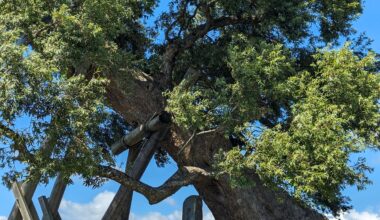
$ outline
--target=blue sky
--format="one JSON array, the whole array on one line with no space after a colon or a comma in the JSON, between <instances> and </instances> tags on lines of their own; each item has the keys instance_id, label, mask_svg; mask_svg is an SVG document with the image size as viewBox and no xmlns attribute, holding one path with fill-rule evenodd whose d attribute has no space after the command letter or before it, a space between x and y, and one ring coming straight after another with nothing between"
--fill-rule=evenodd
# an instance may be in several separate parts
<instances>
[{"instance_id":1,"label":"blue sky","mask_svg":"<svg viewBox=\"0 0 380 220\"><path fill-rule=\"evenodd\" d=\"M96 189L83 187L79 178L74 177L74 185L70 185L66 191L60 209L61 214L64 219L99 219L119 186L113 182L109 182L100 188ZM373 219L380 220L380 152L376 152L371 149L360 155L366 157L368 164L375 169L369 176L374 184L368 186L366 190L362 191L357 191L355 187L351 187L345 190L344 194L351 197L354 210L349 214L344 215L342 219L351 220L358 220L360 219L369 220ZM177 220L181 219L181 210L183 201L188 195L197 194L193 187L185 187L169 198L159 204L150 206L143 196L135 193L132 205L132 220L138 219L155 220ZM375 51L380 53L380 28L379 24L380 20L380 1L376 0L366 0L365 5L364 13L354 24L355 28L360 32L366 32L367 36L374 40L372 47ZM152 162L143 176L142 180L155 186L159 185L175 172L177 168L173 161L164 168L157 168L154 162ZM14 198L11 192L7 190L4 186L0 185L0 220L3 220L9 213L14 202ZM34 198L36 207L39 211L39 206L36 200L38 196L44 195L49 196L52 186L50 183L48 186L40 185L38 188ZM213 218L204 204L205 220L209 220ZM119 162L125 161L127 157L126 152L118 157ZM3 171L0 171L1 176ZM355 155L354 158L359 155Z\"/></svg>"}]
</instances>

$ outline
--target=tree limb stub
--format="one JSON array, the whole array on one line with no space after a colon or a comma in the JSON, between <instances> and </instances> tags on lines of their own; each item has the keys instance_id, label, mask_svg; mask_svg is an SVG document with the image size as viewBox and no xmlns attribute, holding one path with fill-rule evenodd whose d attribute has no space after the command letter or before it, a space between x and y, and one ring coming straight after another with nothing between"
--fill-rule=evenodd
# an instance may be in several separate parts
<instances>
[{"instance_id":1,"label":"tree limb stub","mask_svg":"<svg viewBox=\"0 0 380 220\"><path fill-rule=\"evenodd\" d=\"M117 182L130 189L140 193L145 196L148 200L150 204L155 204L163 200L178 191L181 187L189 185L197 181L202 177L211 176L208 172L202 169L197 167L185 166L176 171L165 183L158 187L152 187L133 178L123 172L111 167L103 166L100 167L99 176L111 179Z\"/></svg>"},{"instance_id":2,"label":"tree limb stub","mask_svg":"<svg viewBox=\"0 0 380 220\"><path fill-rule=\"evenodd\" d=\"M171 115L167 112L163 111L162 113L154 117L146 123L139 126L124 136L118 141L111 146L111 150L114 155L118 155L130 147L133 146L143 139L147 134L158 130L171 123Z\"/></svg>"}]
</instances>

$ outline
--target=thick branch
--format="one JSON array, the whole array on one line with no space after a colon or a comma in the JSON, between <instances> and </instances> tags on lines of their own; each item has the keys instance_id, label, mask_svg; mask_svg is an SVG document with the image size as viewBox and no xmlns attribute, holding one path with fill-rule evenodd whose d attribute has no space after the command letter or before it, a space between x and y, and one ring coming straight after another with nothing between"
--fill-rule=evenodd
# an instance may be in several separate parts
<instances>
[{"instance_id":1,"label":"thick branch","mask_svg":"<svg viewBox=\"0 0 380 220\"><path fill-rule=\"evenodd\" d=\"M98 174L99 176L111 179L117 182L130 189L140 193L145 196L148 200L150 204L155 204L163 200L178 191L181 187L189 185L200 180L201 177L210 176L208 172L200 168L187 166L181 168L175 173L162 185L158 187L152 187L146 184L136 180L132 178L125 173L114 168L105 166L101 166Z\"/></svg>"},{"instance_id":2,"label":"thick branch","mask_svg":"<svg viewBox=\"0 0 380 220\"><path fill-rule=\"evenodd\" d=\"M149 81L145 81L142 77L135 76L127 82L124 81L125 79L120 78L116 76L109 76L110 83L107 87L107 96L109 103L108 103L112 108L123 116L126 121L130 124L138 123L139 124L143 124L147 119L151 117L153 112L160 112L164 110L163 103L162 91L159 90L159 88ZM126 82L128 85L128 87L125 86Z\"/></svg>"},{"instance_id":3,"label":"thick branch","mask_svg":"<svg viewBox=\"0 0 380 220\"><path fill-rule=\"evenodd\" d=\"M231 25L252 23L256 23L258 19L257 16L242 17L238 16L226 16L214 19L210 15L206 7L205 11L207 18L206 23L199 25L193 29L182 39L173 40L169 43L163 56L162 72L165 74L166 80L166 86L171 87L171 83L172 73L176 57L182 52L187 49L191 48L195 43L195 42L203 37L209 32L216 29L229 26Z\"/></svg>"},{"instance_id":4,"label":"thick branch","mask_svg":"<svg viewBox=\"0 0 380 220\"><path fill-rule=\"evenodd\" d=\"M187 71L185 75L183 80L181 81L180 86L179 84L181 90L186 90L188 89L195 84L197 80L201 77L201 75L200 71L194 69L190 67Z\"/></svg>"}]
</instances>

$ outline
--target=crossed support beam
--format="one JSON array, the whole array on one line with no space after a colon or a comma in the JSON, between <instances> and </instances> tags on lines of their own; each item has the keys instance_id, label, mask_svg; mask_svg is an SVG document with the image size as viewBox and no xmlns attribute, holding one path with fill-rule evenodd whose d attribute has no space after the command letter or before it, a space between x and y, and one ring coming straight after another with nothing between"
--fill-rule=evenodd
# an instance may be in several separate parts
<instances>
[{"instance_id":1,"label":"crossed support beam","mask_svg":"<svg viewBox=\"0 0 380 220\"><path fill-rule=\"evenodd\" d=\"M16 203L14 204L10 214L7 220L18 220L27 219L22 214L24 208L28 208L32 219L35 220L39 219L34 205L32 201L33 196L37 188L39 181L31 181L27 182L23 182L22 184L16 182L13 183L12 190L16 198ZM51 211L54 215L54 220L60 220L58 212L59 205L62 199L65 190L66 184L64 183L62 175L58 174L49 199L49 206L44 207L51 207ZM44 140L41 146L41 149L46 150L49 154L52 152L53 148L50 142L49 138ZM25 201L25 206L21 207L20 201ZM45 215L42 219L46 219Z\"/></svg>"},{"instance_id":2,"label":"crossed support beam","mask_svg":"<svg viewBox=\"0 0 380 220\"><path fill-rule=\"evenodd\" d=\"M32 200L33 195L37 187L38 183L36 182L25 182L21 185L19 182L14 182L12 186L12 190L15 197L16 201L10 214L8 220L38 220L39 218L36 210ZM38 198L40 204L43 212L43 220L61 220L58 210L60 204L62 200L66 185L61 174L60 173L57 177L50 196L48 200L44 195Z\"/></svg>"},{"instance_id":3,"label":"crossed support beam","mask_svg":"<svg viewBox=\"0 0 380 220\"><path fill-rule=\"evenodd\" d=\"M26 192L23 189L20 183L16 182L15 181L12 185L12 190L14 195L16 199L16 201L15 205L19 213L20 217L25 220L37 220L38 216L35 208L32 202L28 201Z\"/></svg>"},{"instance_id":4,"label":"crossed support beam","mask_svg":"<svg viewBox=\"0 0 380 220\"><path fill-rule=\"evenodd\" d=\"M145 124L141 125L126 135L111 147L112 152L116 155L121 153L129 148L129 152L126 170L127 175L137 180L139 180L143 174L152 158L154 153L157 148L157 144L164 138L168 131L171 120L170 114L166 112L163 112L155 116ZM133 191L121 185L120 187L102 219L102 220L129 219L131 203L133 195ZM131 147L142 140L144 137L146 138L140 149Z\"/></svg>"}]
</instances>

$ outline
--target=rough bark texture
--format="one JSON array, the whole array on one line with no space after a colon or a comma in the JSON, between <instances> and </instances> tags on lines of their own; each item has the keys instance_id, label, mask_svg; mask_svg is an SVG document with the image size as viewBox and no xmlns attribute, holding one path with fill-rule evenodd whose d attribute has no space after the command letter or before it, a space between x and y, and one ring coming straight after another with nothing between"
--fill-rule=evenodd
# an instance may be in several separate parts
<instances>
[{"instance_id":1,"label":"rough bark texture","mask_svg":"<svg viewBox=\"0 0 380 220\"><path fill-rule=\"evenodd\" d=\"M236 220L263 219L326 219L323 215L319 214L313 210L301 206L285 193L275 192L263 185L255 174L251 174L250 177L256 184L254 186L242 188L232 188L227 177L217 179L206 177L202 181L197 181L194 185L197 190L217 220L232 219ZM186 147L180 151L181 147L188 141L191 135L174 125L173 125L168 139L161 143L165 148L173 159L181 166L192 166L199 167L206 170L210 170L213 155L221 148L226 150L230 148L229 143L222 135L215 132L205 134L194 137ZM149 118L152 113L161 111L163 108L163 97L156 91L146 89L146 83L137 80L134 93L139 97L125 94L115 81L113 81L108 91L109 102L114 109L125 117L127 121L134 121L142 123ZM121 210L124 204L119 204Z\"/></svg>"},{"instance_id":2,"label":"rough bark texture","mask_svg":"<svg viewBox=\"0 0 380 220\"><path fill-rule=\"evenodd\" d=\"M256 176L252 174L251 179L256 183L253 187L231 188L227 178L209 181L205 183L194 185L210 209L217 220L228 220L232 219L237 220L251 220L294 219L302 220L307 219L325 219L320 214L310 209L301 206L284 193L280 192L275 192L262 185Z\"/></svg>"}]
</instances>

